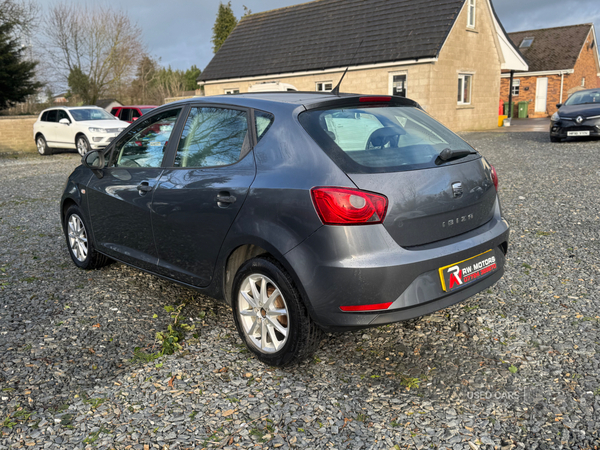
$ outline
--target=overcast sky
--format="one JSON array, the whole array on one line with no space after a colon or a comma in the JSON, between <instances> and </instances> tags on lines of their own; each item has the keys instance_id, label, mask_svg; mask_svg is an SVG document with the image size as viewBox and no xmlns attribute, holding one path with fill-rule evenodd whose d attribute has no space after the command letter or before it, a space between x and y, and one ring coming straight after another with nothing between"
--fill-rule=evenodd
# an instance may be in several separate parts
<instances>
[{"instance_id":1,"label":"overcast sky","mask_svg":"<svg viewBox=\"0 0 600 450\"><path fill-rule=\"evenodd\" d=\"M219 0L129 0L125 2L121 0L103 0L103 4L127 11L131 19L143 29L143 39L150 54L160 59L163 65L184 70L194 65L202 69L209 63L213 55L211 42L212 30L219 4ZM494 6L507 32L594 22L596 30L600 30L600 0L493 0ZM232 7L237 18L243 16L243 4L255 13L304 2L300 0L232 0ZM56 2L53 0L39 0L46 7ZM83 0L91 6L96 2L92 0Z\"/></svg>"}]
</instances>

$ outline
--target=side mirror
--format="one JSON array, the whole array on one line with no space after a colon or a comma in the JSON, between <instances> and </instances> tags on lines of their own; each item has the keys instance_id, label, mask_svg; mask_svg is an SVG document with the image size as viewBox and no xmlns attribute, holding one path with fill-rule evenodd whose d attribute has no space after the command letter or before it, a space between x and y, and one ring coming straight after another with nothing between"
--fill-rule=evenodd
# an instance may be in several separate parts
<instances>
[{"instance_id":1,"label":"side mirror","mask_svg":"<svg viewBox=\"0 0 600 450\"><path fill-rule=\"evenodd\" d=\"M102 170L105 165L105 160L104 155L102 150L92 150L84 155L82 158L82 164L86 167L92 170L100 178L102 178L103 174Z\"/></svg>"},{"instance_id":2,"label":"side mirror","mask_svg":"<svg viewBox=\"0 0 600 450\"><path fill-rule=\"evenodd\" d=\"M562 103L559 103L555 105L557 106L555 107L560 108L563 104Z\"/></svg>"},{"instance_id":3,"label":"side mirror","mask_svg":"<svg viewBox=\"0 0 600 450\"><path fill-rule=\"evenodd\" d=\"M68 118L64 118L59 120L59 123L65 125L70 125L71 123Z\"/></svg>"}]
</instances>

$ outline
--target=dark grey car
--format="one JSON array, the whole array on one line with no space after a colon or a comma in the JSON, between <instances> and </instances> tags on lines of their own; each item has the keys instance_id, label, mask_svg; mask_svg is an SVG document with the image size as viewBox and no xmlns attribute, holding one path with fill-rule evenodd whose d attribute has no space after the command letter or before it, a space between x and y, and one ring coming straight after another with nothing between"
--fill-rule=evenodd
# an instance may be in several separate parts
<instances>
[{"instance_id":1,"label":"dark grey car","mask_svg":"<svg viewBox=\"0 0 600 450\"><path fill-rule=\"evenodd\" d=\"M495 170L471 146L427 115L415 102L403 98L313 93L259 93L188 100L159 107L130 126L105 151L89 153L69 178L61 203L61 217L73 262L83 269L94 269L114 259L186 285L231 304L239 334L258 359L276 367L300 361L317 349L322 331L341 331L385 324L425 315L463 300L494 284L503 274L510 230L500 211Z\"/></svg>"}]
</instances>

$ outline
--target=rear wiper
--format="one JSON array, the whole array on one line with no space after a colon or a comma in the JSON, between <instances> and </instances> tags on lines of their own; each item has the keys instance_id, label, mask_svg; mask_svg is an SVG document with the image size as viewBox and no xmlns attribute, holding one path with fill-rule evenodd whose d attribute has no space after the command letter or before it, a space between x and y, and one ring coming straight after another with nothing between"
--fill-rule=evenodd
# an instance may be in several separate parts
<instances>
[{"instance_id":1,"label":"rear wiper","mask_svg":"<svg viewBox=\"0 0 600 450\"><path fill-rule=\"evenodd\" d=\"M439 159L443 161L448 161L452 159L462 158L467 156L471 154L477 154L477 152L473 150L453 150L446 148L439 153Z\"/></svg>"}]
</instances>

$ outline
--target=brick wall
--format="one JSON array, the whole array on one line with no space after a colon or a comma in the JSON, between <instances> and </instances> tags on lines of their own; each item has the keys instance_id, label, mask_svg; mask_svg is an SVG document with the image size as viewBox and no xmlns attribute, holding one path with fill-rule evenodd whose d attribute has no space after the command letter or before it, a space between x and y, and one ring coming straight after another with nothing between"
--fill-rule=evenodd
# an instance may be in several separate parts
<instances>
[{"instance_id":1,"label":"brick wall","mask_svg":"<svg viewBox=\"0 0 600 450\"><path fill-rule=\"evenodd\" d=\"M38 116L0 116L0 154L5 153L37 152L33 137L33 125Z\"/></svg>"},{"instance_id":2,"label":"brick wall","mask_svg":"<svg viewBox=\"0 0 600 450\"><path fill-rule=\"evenodd\" d=\"M590 45L593 39L593 35L591 33L588 37L574 68L574 73L569 75L565 83L565 90L569 95L578 90L583 89L600 88L600 79L597 75L600 70L597 66L595 54L598 50L597 46L590 50ZM582 79L585 78L585 85L582 86ZM563 99L566 100L567 96Z\"/></svg>"}]
</instances>

